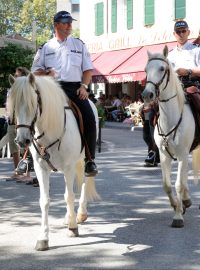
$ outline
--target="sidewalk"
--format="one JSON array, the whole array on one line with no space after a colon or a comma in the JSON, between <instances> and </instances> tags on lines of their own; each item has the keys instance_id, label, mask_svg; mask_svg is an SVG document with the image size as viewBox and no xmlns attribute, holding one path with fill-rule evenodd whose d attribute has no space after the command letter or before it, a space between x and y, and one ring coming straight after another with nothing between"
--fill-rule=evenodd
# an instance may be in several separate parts
<instances>
[{"instance_id":1,"label":"sidewalk","mask_svg":"<svg viewBox=\"0 0 200 270\"><path fill-rule=\"evenodd\" d=\"M134 126L133 124L129 124L121 122L107 121L106 120L104 127L107 128L114 128L125 129L129 129L131 130L133 126L134 128L134 130L140 130L144 127L140 126Z\"/></svg>"}]
</instances>

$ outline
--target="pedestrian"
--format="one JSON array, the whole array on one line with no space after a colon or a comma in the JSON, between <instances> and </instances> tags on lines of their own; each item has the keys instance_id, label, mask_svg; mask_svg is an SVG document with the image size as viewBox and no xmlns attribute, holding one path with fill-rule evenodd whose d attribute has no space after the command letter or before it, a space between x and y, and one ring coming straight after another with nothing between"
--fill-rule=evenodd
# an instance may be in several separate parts
<instances>
[{"instance_id":1,"label":"pedestrian","mask_svg":"<svg viewBox=\"0 0 200 270\"><path fill-rule=\"evenodd\" d=\"M16 171L17 165L19 164L20 160L20 150L19 146L15 143L16 131L16 129L14 119L11 123L9 116L8 118L8 125L7 130L9 145L10 150L14 165L15 170L13 175L9 178L7 178L7 181L12 180L21 180L22 177ZM29 71L29 70L24 67L17 67L15 71L15 77L26 76L28 75ZM8 92L7 96L9 96L9 89Z\"/></svg>"},{"instance_id":2,"label":"pedestrian","mask_svg":"<svg viewBox=\"0 0 200 270\"><path fill-rule=\"evenodd\" d=\"M172 64L173 67L182 82L185 87L191 86L191 84L200 83L200 48L198 44L190 43L188 40L190 33L189 27L186 21L180 20L175 23L174 27L174 31L173 33L176 39L177 43L176 47L170 52L169 53L168 58Z\"/></svg>"},{"instance_id":3,"label":"pedestrian","mask_svg":"<svg viewBox=\"0 0 200 270\"><path fill-rule=\"evenodd\" d=\"M48 75L54 77L60 84L66 94L79 108L82 114L84 126L84 132L85 140L90 152L86 151L85 170L85 176L94 176L98 173L96 165L94 161L95 157L96 143L96 126L94 114L88 100L88 85L90 84L92 76L92 71L93 67L89 53L84 43L79 39L71 36L72 28L72 23L74 19L68 11L60 11L55 14L53 21L55 33L55 36L42 46L38 50L33 62L32 71L37 75Z\"/></svg>"},{"instance_id":4,"label":"pedestrian","mask_svg":"<svg viewBox=\"0 0 200 270\"><path fill-rule=\"evenodd\" d=\"M145 105L141 106L140 110L143 121L143 139L147 145L148 147L148 154L144 162L145 162L144 166L147 167L157 167L160 162L159 153L159 151L154 139L154 125L155 127L154 119L156 115L156 110L155 112L154 104L143 104Z\"/></svg>"}]
</instances>

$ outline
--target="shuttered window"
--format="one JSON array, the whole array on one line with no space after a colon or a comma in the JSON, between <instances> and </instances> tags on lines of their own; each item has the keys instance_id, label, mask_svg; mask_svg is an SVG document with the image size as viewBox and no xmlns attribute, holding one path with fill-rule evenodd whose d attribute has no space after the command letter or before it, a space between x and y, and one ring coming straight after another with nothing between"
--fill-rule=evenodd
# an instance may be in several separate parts
<instances>
[{"instance_id":1,"label":"shuttered window","mask_svg":"<svg viewBox=\"0 0 200 270\"><path fill-rule=\"evenodd\" d=\"M153 25L155 20L154 5L154 0L145 0L145 25Z\"/></svg>"},{"instance_id":2,"label":"shuttered window","mask_svg":"<svg viewBox=\"0 0 200 270\"><path fill-rule=\"evenodd\" d=\"M104 32L104 6L103 2L102 2L95 4L95 35L97 35L98 36L103 34Z\"/></svg>"},{"instance_id":3,"label":"shuttered window","mask_svg":"<svg viewBox=\"0 0 200 270\"><path fill-rule=\"evenodd\" d=\"M186 0L175 0L175 19L182 19L186 17Z\"/></svg>"},{"instance_id":4,"label":"shuttered window","mask_svg":"<svg viewBox=\"0 0 200 270\"><path fill-rule=\"evenodd\" d=\"M127 0L127 29L132 29L133 27L133 0Z\"/></svg>"},{"instance_id":5,"label":"shuttered window","mask_svg":"<svg viewBox=\"0 0 200 270\"><path fill-rule=\"evenodd\" d=\"M117 32L117 0L112 0L112 4L111 19L111 32L113 33Z\"/></svg>"}]
</instances>

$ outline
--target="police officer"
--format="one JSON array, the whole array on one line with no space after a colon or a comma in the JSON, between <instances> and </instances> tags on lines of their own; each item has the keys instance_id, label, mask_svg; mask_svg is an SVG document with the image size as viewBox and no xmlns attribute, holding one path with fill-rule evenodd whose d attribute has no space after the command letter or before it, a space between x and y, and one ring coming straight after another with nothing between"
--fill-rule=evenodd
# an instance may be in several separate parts
<instances>
[{"instance_id":1,"label":"police officer","mask_svg":"<svg viewBox=\"0 0 200 270\"><path fill-rule=\"evenodd\" d=\"M177 46L170 52L169 53L168 58L172 64L173 67L185 86L186 87L191 85L187 85L188 81L195 82L200 86L200 47L196 44L190 43L188 40L189 34L190 36L190 31L188 25L186 21L180 20L175 23L174 28L174 33L173 33L175 37L177 42Z\"/></svg>"},{"instance_id":2,"label":"police officer","mask_svg":"<svg viewBox=\"0 0 200 270\"><path fill-rule=\"evenodd\" d=\"M88 100L88 86L91 81L93 67L90 56L84 43L80 39L70 36L72 29L72 21L74 20L69 12L65 11L60 11L54 15L54 21L55 37L51 39L39 49L34 59L32 70L36 75L48 75L52 76L59 81L62 88L67 95L79 108L82 114L84 126L85 139L89 149L90 154L89 156L86 150L85 176L95 176L98 171L94 161L96 145L96 124L93 112Z\"/></svg>"}]
</instances>

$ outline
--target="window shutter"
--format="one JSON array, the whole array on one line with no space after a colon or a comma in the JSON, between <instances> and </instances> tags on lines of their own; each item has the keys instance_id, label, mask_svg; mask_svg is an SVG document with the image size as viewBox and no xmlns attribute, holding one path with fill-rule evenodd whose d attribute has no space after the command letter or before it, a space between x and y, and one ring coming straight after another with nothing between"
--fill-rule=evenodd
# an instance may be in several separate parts
<instances>
[{"instance_id":1,"label":"window shutter","mask_svg":"<svg viewBox=\"0 0 200 270\"><path fill-rule=\"evenodd\" d=\"M186 14L186 1L184 0L175 0L175 19L181 19L185 18Z\"/></svg>"},{"instance_id":2,"label":"window shutter","mask_svg":"<svg viewBox=\"0 0 200 270\"><path fill-rule=\"evenodd\" d=\"M132 29L133 27L133 0L127 0L127 29Z\"/></svg>"},{"instance_id":3,"label":"window shutter","mask_svg":"<svg viewBox=\"0 0 200 270\"><path fill-rule=\"evenodd\" d=\"M117 0L112 0L112 8L111 23L111 31L112 33L117 32Z\"/></svg>"},{"instance_id":4,"label":"window shutter","mask_svg":"<svg viewBox=\"0 0 200 270\"><path fill-rule=\"evenodd\" d=\"M95 6L95 35L97 35L98 36L103 34L104 32L104 5L102 1L101 3L97 3Z\"/></svg>"},{"instance_id":5,"label":"window shutter","mask_svg":"<svg viewBox=\"0 0 200 270\"><path fill-rule=\"evenodd\" d=\"M154 0L145 0L145 25L153 25L155 20L154 9Z\"/></svg>"}]
</instances>

